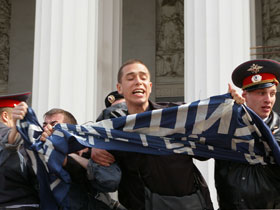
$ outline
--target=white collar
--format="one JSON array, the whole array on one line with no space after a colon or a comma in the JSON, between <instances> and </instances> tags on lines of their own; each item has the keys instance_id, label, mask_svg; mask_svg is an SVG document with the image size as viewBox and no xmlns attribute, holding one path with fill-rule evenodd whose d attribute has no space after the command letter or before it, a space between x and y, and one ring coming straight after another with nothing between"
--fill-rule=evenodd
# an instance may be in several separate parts
<instances>
[{"instance_id":1,"label":"white collar","mask_svg":"<svg viewBox=\"0 0 280 210\"><path fill-rule=\"evenodd\" d=\"M267 117L263 119L264 123L269 117Z\"/></svg>"}]
</instances>

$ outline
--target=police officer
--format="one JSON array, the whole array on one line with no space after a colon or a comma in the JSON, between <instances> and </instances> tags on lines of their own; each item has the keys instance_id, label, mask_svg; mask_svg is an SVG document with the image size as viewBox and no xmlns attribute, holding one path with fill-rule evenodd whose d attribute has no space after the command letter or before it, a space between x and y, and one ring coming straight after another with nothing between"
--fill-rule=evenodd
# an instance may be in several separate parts
<instances>
[{"instance_id":1,"label":"police officer","mask_svg":"<svg viewBox=\"0 0 280 210\"><path fill-rule=\"evenodd\" d=\"M215 171L215 180L219 204L221 210L226 209L280 209L280 168L277 164L263 165L252 165L228 161L216 160ZM242 96L245 100L247 106L253 110L269 127L278 143L280 143L280 120L279 115L272 110L276 100L277 85L278 85L280 77L280 63L273 60L261 59L263 60L251 60L241 64L232 72L232 80L235 85L243 90Z\"/></svg>"},{"instance_id":2,"label":"police officer","mask_svg":"<svg viewBox=\"0 0 280 210\"><path fill-rule=\"evenodd\" d=\"M27 105L25 102L31 93L26 93L0 96L0 209L18 209L22 210L29 209L39 209L39 202L38 193L36 189L36 178L31 167L31 164L22 145L23 142L16 129L16 121L23 118L25 116L27 109Z\"/></svg>"}]
</instances>

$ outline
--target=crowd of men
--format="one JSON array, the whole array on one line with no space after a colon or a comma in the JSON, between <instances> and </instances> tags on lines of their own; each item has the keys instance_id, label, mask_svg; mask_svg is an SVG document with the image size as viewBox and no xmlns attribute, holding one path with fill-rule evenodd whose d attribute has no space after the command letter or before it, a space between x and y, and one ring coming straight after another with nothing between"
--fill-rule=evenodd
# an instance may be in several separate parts
<instances>
[{"instance_id":1,"label":"crowd of men","mask_svg":"<svg viewBox=\"0 0 280 210\"><path fill-rule=\"evenodd\" d=\"M214 209L208 187L201 174L193 162L193 158L205 161L208 159L184 154L156 155L132 152L105 150L94 148L86 148L76 153L68 154L63 163L64 169L70 174L71 182L68 199L64 207L74 210L78 209L103 210L109 209L154 210L191 210ZM23 145L23 141L16 129L16 121L24 118L28 107L26 101L30 93L0 96L0 209L42 209L40 205L39 188L32 165ZM215 160L215 180L218 197L219 209L280 209L280 172L278 164L258 165L253 165L231 161ZM277 87L280 77L280 63L276 61L263 59L244 62L233 71L232 80L235 85L243 90L242 96L229 86L229 91L236 103L241 104L245 103L250 108L267 124L279 144L280 138L280 119L278 114L272 111L276 98ZM146 65L139 60L134 59L126 62L119 69L117 80L117 90L105 97L105 108L96 121L180 105L180 103L156 103L149 100L152 89L150 73ZM52 109L44 114L43 132L40 139L43 143L52 134L54 125L60 123L77 124L75 117L70 113L62 109ZM113 200L108 193L118 190L118 201Z\"/></svg>"}]
</instances>

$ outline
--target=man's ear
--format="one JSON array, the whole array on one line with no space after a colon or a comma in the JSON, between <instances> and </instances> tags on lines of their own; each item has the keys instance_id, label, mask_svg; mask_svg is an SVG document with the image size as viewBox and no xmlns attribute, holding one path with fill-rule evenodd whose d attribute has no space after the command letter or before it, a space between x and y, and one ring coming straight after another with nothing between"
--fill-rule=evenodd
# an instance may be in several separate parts
<instances>
[{"instance_id":1,"label":"man's ear","mask_svg":"<svg viewBox=\"0 0 280 210\"><path fill-rule=\"evenodd\" d=\"M7 111L3 111L1 114L0 118L2 119L0 119L4 124L8 123L9 119L10 121L9 117L9 113Z\"/></svg>"},{"instance_id":2,"label":"man's ear","mask_svg":"<svg viewBox=\"0 0 280 210\"><path fill-rule=\"evenodd\" d=\"M123 94L122 91L122 85L119 83L117 83L117 89L118 93L122 95Z\"/></svg>"},{"instance_id":3,"label":"man's ear","mask_svg":"<svg viewBox=\"0 0 280 210\"><path fill-rule=\"evenodd\" d=\"M152 91L152 82L150 82L150 95Z\"/></svg>"}]
</instances>

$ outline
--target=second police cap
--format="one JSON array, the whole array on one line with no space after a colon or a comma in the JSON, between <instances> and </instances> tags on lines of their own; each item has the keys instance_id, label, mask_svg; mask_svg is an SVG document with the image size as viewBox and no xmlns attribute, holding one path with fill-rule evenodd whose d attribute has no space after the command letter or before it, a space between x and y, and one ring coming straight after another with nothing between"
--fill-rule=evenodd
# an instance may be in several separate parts
<instances>
[{"instance_id":1,"label":"second police cap","mask_svg":"<svg viewBox=\"0 0 280 210\"><path fill-rule=\"evenodd\" d=\"M121 94L118 93L118 91L114 91L110 93L106 96L105 100L105 104L106 108L110 107L116 100L124 98Z\"/></svg>"},{"instance_id":2,"label":"second police cap","mask_svg":"<svg viewBox=\"0 0 280 210\"><path fill-rule=\"evenodd\" d=\"M264 59L260 59L256 60L252 60L245 62L241 64L233 71L232 76L232 80L234 84L238 87L243 89L244 90L252 90L266 88L275 85L277 86L279 84L280 76L280 63L274 60Z\"/></svg>"},{"instance_id":3,"label":"second police cap","mask_svg":"<svg viewBox=\"0 0 280 210\"><path fill-rule=\"evenodd\" d=\"M21 102L24 101L25 103L28 99L31 93L32 92L23 92L25 93L8 94L4 95L0 95L0 108L6 107L10 107L12 108L17 105Z\"/></svg>"}]
</instances>

